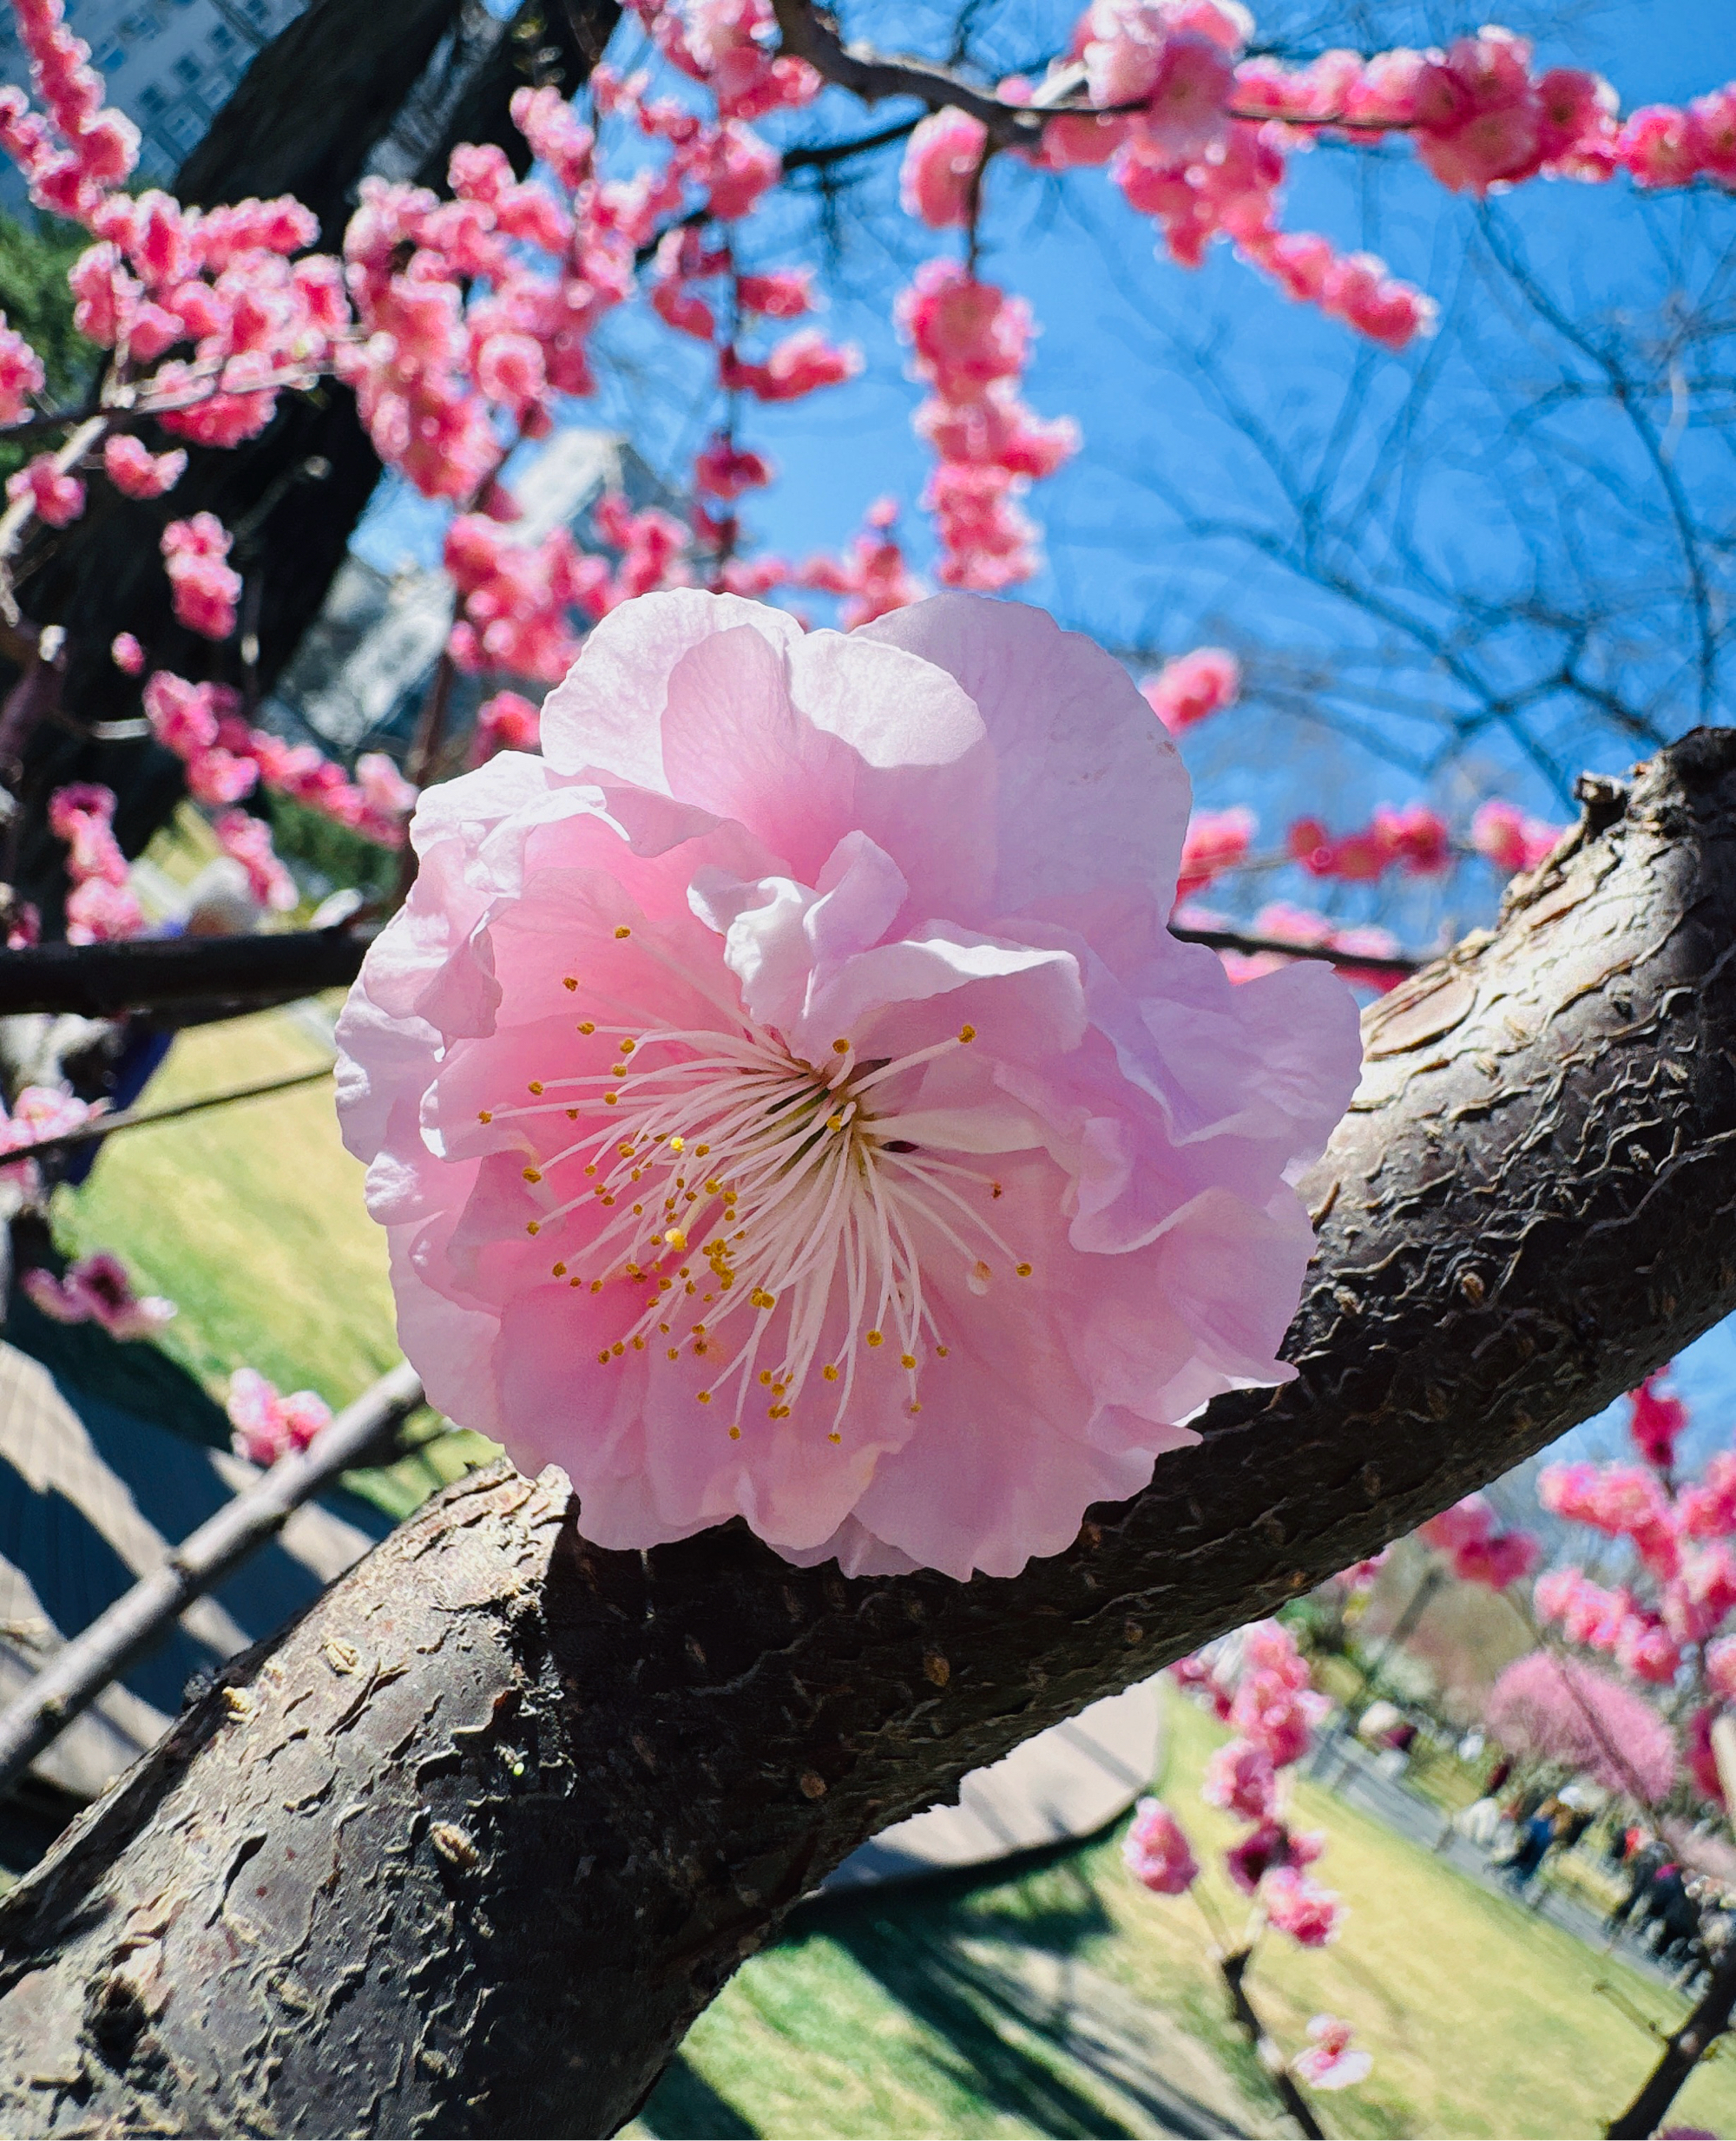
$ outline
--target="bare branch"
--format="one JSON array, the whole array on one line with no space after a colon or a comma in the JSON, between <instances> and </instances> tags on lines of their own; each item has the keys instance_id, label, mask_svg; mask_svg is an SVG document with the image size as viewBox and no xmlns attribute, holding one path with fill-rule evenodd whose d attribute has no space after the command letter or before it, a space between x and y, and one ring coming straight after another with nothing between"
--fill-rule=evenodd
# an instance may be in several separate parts
<instances>
[{"instance_id":1,"label":"bare branch","mask_svg":"<svg viewBox=\"0 0 1736 2141\"><path fill-rule=\"evenodd\" d=\"M132 1011L170 1015L187 1008L232 1005L238 1013L295 999L353 982L367 949L368 938L343 927L324 930L235 937L159 939L91 945L49 944L0 953L0 1016L29 1012L67 1013L100 1018Z\"/></svg>"},{"instance_id":2,"label":"bare branch","mask_svg":"<svg viewBox=\"0 0 1736 2141\"><path fill-rule=\"evenodd\" d=\"M42 1158L102 1140L120 1131L171 1121L219 1107L280 1093L327 1079L332 1074L334 1064L326 1064L223 1092L151 1108L136 1108L93 1116L81 1126L28 1145L6 1148L5 1164Z\"/></svg>"}]
</instances>

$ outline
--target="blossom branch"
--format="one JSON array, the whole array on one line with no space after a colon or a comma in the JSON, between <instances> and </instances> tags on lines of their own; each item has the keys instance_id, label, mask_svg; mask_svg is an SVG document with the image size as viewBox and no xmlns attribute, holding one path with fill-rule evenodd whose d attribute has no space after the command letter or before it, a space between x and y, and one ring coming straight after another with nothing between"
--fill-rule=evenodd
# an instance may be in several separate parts
<instances>
[{"instance_id":1,"label":"blossom branch","mask_svg":"<svg viewBox=\"0 0 1736 2141\"><path fill-rule=\"evenodd\" d=\"M1253 1958L1253 1949L1246 1947L1219 1958L1219 1968L1227 1991L1234 2018L1249 2042L1262 2071L1284 2108L1308 2141L1324 2141L1323 2131L1289 2070L1288 2064L1266 2029L1246 1990L1245 1977Z\"/></svg>"},{"instance_id":2,"label":"blossom branch","mask_svg":"<svg viewBox=\"0 0 1736 2141\"><path fill-rule=\"evenodd\" d=\"M1244 931L1232 928L1207 928L1171 923L1170 934L1180 941L1249 955L1272 954L1326 962L1338 969L1387 975L1416 973L1429 962L1423 955L1408 952L1388 954L1333 949L1329 944L1305 944L1292 939Z\"/></svg>"},{"instance_id":3,"label":"blossom branch","mask_svg":"<svg viewBox=\"0 0 1736 2141\"><path fill-rule=\"evenodd\" d=\"M281 1093L330 1078L335 1066L330 1063L259 1081L224 1092L150 1108L135 1108L95 1115L76 1126L35 1142L5 1148L6 1162L37 1159L97 1141L122 1130L165 1123L223 1107Z\"/></svg>"},{"instance_id":4,"label":"blossom branch","mask_svg":"<svg viewBox=\"0 0 1736 2141\"><path fill-rule=\"evenodd\" d=\"M122 943L46 944L0 953L0 1017L24 1012L71 1013L89 1017L115 1016L128 1011L162 1014L189 1006L234 1005L239 1010L292 1000L354 981L367 948L366 937L343 927L323 930L224 938L150 939Z\"/></svg>"}]
</instances>

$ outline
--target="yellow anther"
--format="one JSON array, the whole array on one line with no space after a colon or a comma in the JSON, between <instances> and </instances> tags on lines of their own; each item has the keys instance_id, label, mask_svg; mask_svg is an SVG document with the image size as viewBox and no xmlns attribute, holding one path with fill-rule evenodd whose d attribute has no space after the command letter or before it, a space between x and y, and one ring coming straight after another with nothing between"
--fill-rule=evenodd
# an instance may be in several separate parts
<instances>
[{"instance_id":1,"label":"yellow anther","mask_svg":"<svg viewBox=\"0 0 1736 2141\"><path fill-rule=\"evenodd\" d=\"M595 1177L596 1171L595 1164L588 1163L583 1171L587 1177Z\"/></svg>"},{"instance_id":2,"label":"yellow anther","mask_svg":"<svg viewBox=\"0 0 1736 2141\"><path fill-rule=\"evenodd\" d=\"M739 1423L732 1425L729 1430L729 1435L731 1440L740 1440L741 1429Z\"/></svg>"},{"instance_id":3,"label":"yellow anther","mask_svg":"<svg viewBox=\"0 0 1736 2141\"><path fill-rule=\"evenodd\" d=\"M563 977L563 985L569 993L576 990L578 984L578 979L575 976L569 975Z\"/></svg>"},{"instance_id":4,"label":"yellow anther","mask_svg":"<svg viewBox=\"0 0 1736 2141\"><path fill-rule=\"evenodd\" d=\"M790 1417L792 1409L786 1405L775 1405L768 1409L767 1417L774 1420Z\"/></svg>"},{"instance_id":5,"label":"yellow anther","mask_svg":"<svg viewBox=\"0 0 1736 2141\"><path fill-rule=\"evenodd\" d=\"M629 1055L635 1051L638 1045L635 1041L629 1038L622 1041L620 1045L619 1053L624 1056Z\"/></svg>"},{"instance_id":6,"label":"yellow anther","mask_svg":"<svg viewBox=\"0 0 1736 2141\"><path fill-rule=\"evenodd\" d=\"M617 1146L618 1153L624 1158L631 1158L635 1148L633 1141L629 1139L620 1142Z\"/></svg>"},{"instance_id":7,"label":"yellow anther","mask_svg":"<svg viewBox=\"0 0 1736 2141\"><path fill-rule=\"evenodd\" d=\"M950 1349L944 1345L937 1345L935 1350L937 1356L942 1357L947 1357L950 1352Z\"/></svg>"},{"instance_id":8,"label":"yellow anther","mask_svg":"<svg viewBox=\"0 0 1736 2141\"><path fill-rule=\"evenodd\" d=\"M565 1113L569 1120L578 1120L580 1111L577 1107L566 1109Z\"/></svg>"},{"instance_id":9,"label":"yellow anther","mask_svg":"<svg viewBox=\"0 0 1736 2141\"><path fill-rule=\"evenodd\" d=\"M850 1053L852 1045L849 1040L841 1038L834 1041L832 1047L833 1052L840 1056Z\"/></svg>"},{"instance_id":10,"label":"yellow anther","mask_svg":"<svg viewBox=\"0 0 1736 2141\"><path fill-rule=\"evenodd\" d=\"M694 1149L695 1156L702 1158L707 1155L711 1148L707 1144L702 1143L695 1146Z\"/></svg>"},{"instance_id":11,"label":"yellow anther","mask_svg":"<svg viewBox=\"0 0 1736 2141\"><path fill-rule=\"evenodd\" d=\"M1029 1262L1019 1263L1016 1267L1016 1275L1024 1277L1031 1277L1033 1267Z\"/></svg>"},{"instance_id":12,"label":"yellow anther","mask_svg":"<svg viewBox=\"0 0 1736 2141\"><path fill-rule=\"evenodd\" d=\"M679 1360L680 1356L679 1348L667 1349L667 1356L672 1362Z\"/></svg>"},{"instance_id":13,"label":"yellow anther","mask_svg":"<svg viewBox=\"0 0 1736 2141\"><path fill-rule=\"evenodd\" d=\"M608 1350L604 1349L599 1352L598 1357L600 1364L608 1364L610 1356Z\"/></svg>"},{"instance_id":14,"label":"yellow anther","mask_svg":"<svg viewBox=\"0 0 1736 2141\"><path fill-rule=\"evenodd\" d=\"M828 1382L834 1382L839 1379L839 1370L836 1365L827 1363L822 1369L823 1378Z\"/></svg>"},{"instance_id":15,"label":"yellow anther","mask_svg":"<svg viewBox=\"0 0 1736 2141\"><path fill-rule=\"evenodd\" d=\"M901 1365L904 1369L908 1370L916 1369L917 1363L916 1357L909 1353L905 1353L901 1356Z\"/></svg>"},{"instance_id":16,"label":"yellow anther","mask_svg":"<svg viewBox=\"0 0 1736 2141\"><path fill-rule=\"evenodd\" d=\"M919 1402L912 1401L907 1409L911 1415L920 1414L922 1407Z\"/></svg>"},{"instance_id":17,"label":"yellow anther","mask_svg":"<svg viewBox=\"0 0 1736 2141\"><path fill-rule=\"evenodd\" d=\"M625 925L618 925L614 931L615 937L617 941L628 939L631 934L630 927Z\"/></svg>"},{"instance_id":18,"label":"yellow anther","mask_svg":"<svg viewBox=\"0 0 1736 2141\"><path fill-rule=\"evenodd\" d=\"M974 1267L974 1275L978 1280L987 1281L991 1276L991 1269L986 1262L979 1259Z\"/></svg>"},{"instance_id":19,"label":"yellow anther","mask_svg":"<svg viewBox=\"0 0 1736 2141\"><path fill-rule=\"evenodd\" d=\"M708 1194L716 1195L720 1193L721 1186L720 1182L714 1179L707 1179L704 1185L705 1190Z\"/></svg>"},{"instance_id":20,"label":"yellow anther","mask_svg":"<svg viewBox=\"0 0 1736 2141\"><path fill-rule=\"evenodd\" d=\"M491 1111L483 1110L478 1112L477 1119L479 1122L485 1125L490 1123L493 1118Z\"/></svg>"},{"instance_id":21,"label":"yellow anther","mask_svg":"<svg viewBox=\"0 0 1736 2141\"><path fill-rule=\"evenodd\" d=\"M618 1078L625 1077L627 1071L627 1067L624 1063L621 1063L612 1066L610 1075Z\"/></svg>"},{"instance_id":22,"label":"yellow anther","mask_svg":"<svg viewBox=\"0 0 1736 2141\"><path fill-rule=\"evenodd\" d=\"M551 1269L551 1275L557 1277L566 1277L568 1267L564 1261L555 1263Z\"/></svg>"},{"instance_id":23,"label":"yellow anther","mask_svg":"<svg viewBox=\"0 0 1736 2141\"><path fill-rule=\"evenodd\" d=\"M841 1132L845 1126L843 1116L837 1114L826 1118L826 1127L832 1132Z\"/></svg>"},{"instance_id":24,"label":"yellow anther","mask_svg":"<svg viewBox=\"0 0 1736 2141\"><path fill-rule=\"evenodd\" d=\"M961 1027L958 1036L960 1042L967 1044L973 1041L976 1037L976 1028L967 1023Z\"/></svg>"},{"instance_id":25,"label":"yellow anther","mask_svg":"<svg viewBox=\"0 0 1736 2141\"><path fill-rule=\"evenodd\" d=\"M698 1402L707 1405L711 1401L711 1393L704 1389L696 1394Z\"/></svg>"},{"instance_id":26,"label":"yellow anther","mask_svg":"<svg viewBox=\"0 0 1736 2141\"><path fill-rule=\"evenodd\" d=\"M645 1350L645 1339L640 1336L635 1336L631 1341L634 1350Z\"/></svg>"},{"instance_id":27,"label":"yellow anther","mask_svg":"<svg viewBox=\"0 0 1736 2141\"><path fill-rule=\"evenodd\" d=\"M663 1241L678 1252L684 1251L687 1246L687 1238L683 1231L677 1227L673 1227L664 1231Z\"/></svg>"},{"instance_id":28,"label":"yellow anther","mask_svg":"<svg viewBox=\"0 0 1736 2141\"><path fill-rule=\"evenodd\" d=\"M670 1150L678 1153L684 1150L684 1140L680 1135L671 1137L667 1141Z\"/></svg>"},{"instance_id":29,"label":"yellow anther","mask_svg":"<svg viewBox=\"0 0 1736 2141\"><path fill-rule=\"evenodd\" d=\"M841 1443L842 1438L841 1434L836 1430L829 1432L828 1442L834 1445Z\"/></svg>"},{"instance_id":30,"label":"yellow anther","mask_svg":"<svg viewBox=\"0 0 1736 2141\"><path fill-rule=\"evenodd\" d=\"M581 1276L573 1276L569 1281L569 1287L575 1289L581 1287L584 1282Z\"/></svg>"},{"instance_id":31,"label":"yellow anther","mask_svg":"<svg viewBox=\"0 0 1736 2141\"><path fill-rule=\"evenodd\" d=\"M595 1031L595 1021L586 1021L579 1022L577 1029L580 1034L588 1036L593 1034Z\"/></svg>"},{"instance_id":32,"label":"yellow anther","mask_svg":"<svg viewBox=\"0 0 1736 2141\"><path fill-rule=\"evenodd\" d=\"M707 1354L708 1350L708 1345L707 1341L701 1339L695 1341L694 1347L694 1352L696 1356L701 1356Z\"/></svg>"},{"instance_id":33,"label":"yellow anther","mask_svg":"<svg viewBox=\"0 0 1736 2141\"><path fill-rule=\"evenodd\" d=\"M613 1357L621 1357L624 1353L625 1349L623 1342L615 1342L610 1350Z\"/></svg>"},{"instance_id":34,"label":"yellow anther","mask_svg":"<svg viewBox=\"0 0 1736 2141\"><path fill-rule=\"evenodd\" d=\"M606 1105L616 1105L618 1097L614 1092L606 1093L603 1097Z\"/></svg>"},{"instance_id":35,"label":"yellow anther","mask_svg":"<svg viewBox=\"0 0 1736 2141\"><path fill-rule=\"evenodd\" d=\"M760 1370L759 1376L759 1381L762 1385L769 1388L773 1381L772 1372L768 1370Z\"/></svg>"},{"instance_id":36,"label":"yellow anther","mask_svg":"<svg viewBox=\"0 0 1736 2141\"><path fill-rule=\"evenodd\" d=\"M878 1348L884 1342L884 1335L879 1330L871 1330L865 1335L866 1343L871 1347Z\"/></svg>"},{"instance_id":37,"label":"yellow anther","mask_svg":"<svg viewBox=\"0 0 1736 2141\"><path fill-rule=\"evenodd\" d=\"M593 1279L590 1289L593 1294L600 1293L603 1287L603 1282L600 1279Z\"/></svg>"},{"instance_id":38,"label":"yellow anther","mask_svg":"<svg viewBox=\"0 0 1736 2141\"><path fill-rule=\"evenodd\" d=\"M540 1223L534 1220L527 1223L526 1229L527 1233L534 1238L540 1231Z\"/></svg>"},{"instance_id":39,"label":"yellow anther","mask_svg":"<svg viewBox=\"0 0 1736 2141\"><path fill-rule=\"evenodd\" d=\"M532 1184L540 1182L542 1179L541 1171L533 1166L527 1166L522 1172L523 1179Z\"/></svg>"},{"instance_id":40,"label":"yellow anther","mask_svg":"<svg viewBox=\"0 0 1736 2141\"><path fill-rule=\"evenodd\" d=\"M540 1096L545 1089L542 1081L536 1080L529 1082L528 1091L534 1096Z\"/></svg>"}]
</instances>

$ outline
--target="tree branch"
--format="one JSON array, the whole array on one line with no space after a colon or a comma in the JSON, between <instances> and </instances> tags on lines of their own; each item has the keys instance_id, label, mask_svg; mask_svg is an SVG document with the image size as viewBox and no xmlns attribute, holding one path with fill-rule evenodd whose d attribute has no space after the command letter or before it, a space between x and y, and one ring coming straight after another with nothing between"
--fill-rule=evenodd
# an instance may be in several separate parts
<instances>
[{"instance_id":1,"label":"tree branch","mask_svg":"<svg viewBox=\"0 0 1736 2141\"><path fill-rule=\"evenodd\" d=\"M0 1791L3 1791L133 1660L164 1636L182 1612L273 1538L292 1514L344 1472L365 1462L383 1436L424 1402L421 1382L409 1365L401 1363L330 1422L305 1451L282 1459L173 1549L161 1566L140 1580L63 1648L0 1715Z\"/></svg>"},{"instance_id":2,"label":"tree branch","mask_svg":"<svg viewBox=\"0 0 1736 2141\"><path fill-rule=\"evenodd\" d=\"M238 1011L295 999L354 981L367 948L367 938L345 927L320 930L214 938L184 937L89 945L47 944L0 953L0 1016L37 1011L102 1018L130 1011L173 1015L189 1007L230 1004Z\"/></svg>"},{"instance_id":3,"label":"tree branch","mask_svg":"<svg viewBox=\"0 0 1736 2141\"><path fill-rule=\"evenodd\" d=\"M602 1552L583 1540L563 1476L490 1467L417 1514L283 1635L228 1666L220 1682L0 1906L0 2126L23 2136L67 2129L603 2134L633 2113L693 2019L799 1897L867 1836L931 1802L1022 1739L1350 1564L1595 1412L1736 1306L1736 732L1698 730L1622 785L1588 782L1583 825L1512 891L1502 920L1386 996L1364 1018L1367 1068L1357 1100L1302 1188L1316 1217L1319 1251L1285 1349L1296 1380L1214 1402L1196 1446L1164 1455L1142 1495L1091 1513L1074 1546L1009 1579L862 1579L787 1566L736 1523L645 1553Z\"/></svg>"},{"instance_id":4,"label":"tree branch","mask_svg":"<svg viewBox=\"0 0 1736 2141\"><path fill-rule=\"evenodd\" d=\"M329 1063L258 1081L237 1088L154 1107L140 1107L94 1115L78 1126L28 1144L5 1148L5 1165L39 1159L104 1139L115 1132L168 1122L217 1107L274 1094L331 1077L335 1065Z\"/></svg>"}]
</instances>

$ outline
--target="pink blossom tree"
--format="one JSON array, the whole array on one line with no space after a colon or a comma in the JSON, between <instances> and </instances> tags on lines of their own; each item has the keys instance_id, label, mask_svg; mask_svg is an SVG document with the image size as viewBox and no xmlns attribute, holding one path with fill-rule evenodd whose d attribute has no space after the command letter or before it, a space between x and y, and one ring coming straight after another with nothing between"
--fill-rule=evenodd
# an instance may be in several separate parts
<instances>
[{"instance_id":1,"label":"pink blossom tree","mask_svg":"<svg viewBox=\"0 0 1736 2141\"><path fill-rule=\"evenodd\" d=\"M577 108L545 82L512 95L513 141L459 143L434 187L371 178L341 230L291 196L196 206L130 185L137 142L51 0L18 0L32 86L0 90L0 147L89 242L70 275L82 332L107 354L89 406L56 408L26 338L0 332L0 425L32 447L0 516L0 601L20 670L0 718L5 768L80 708L71 658L105 664L264 910L283 907L286 877L253 808L263 791L404 858L392 919L228 944L144 942L126 877L121 790L63 778L13 798L66 857L65 922L9 895L0 1006L99 1011L282 995L365 975L346 1016L343 1108L393 1251L406 1351L515 1455L432 1506L203 1704L5 1905L0 2098L19 2131L54 2121L493 2131L613 2130L740 1958L853 1845L1028 1733L1378 1547L1600 1405L1736 1302L1722 1219L1733 1198L1729 739L1700 732L1560 830L1493 800L1308 810L1268 845L1233 811L1194 819L1173 737L1208 738L1251 704L1246 666L1213 640L1127 665L1007 603L1037 568L1042 496L1082 437L1043 381L1030 297L984 260L985 217L1008 187L1112 187L1180 272L1217 246L1388 364L1438 325L1435 299L1351 244L1286 223L1282 189L1304 143L1405 141L1431 186L1476 196L1544 179L1721 198L1733 176L1730 92L1621 116L1614 89L1493 29L1437 51L1272 56L1240 8L1208 0L1093 0L1035 82L848 46L806 0L643 0ZM395 476L444 513L453 618L407 759L341 764L263 724L242 512L181 491L338 381ZM768 258L773 208L795 175L897 146L915 262L896 307L930 469L919 497L849 508L800 565L756 550L743 506L776 475L760 413L843 388L864 359L821 324L819 259ZM599 324L628 314L702 370L684 516L605 501L589 535L516 539L510 459L595 391ZM1478 857L1514 877L1503 922L1431 968L1320 904L1271 906L1251 931L1175 901L1263 868L1321 889L1437 882ZM1251 1823L1237 1863L1270 1923L1307 1942L1333 1921L1271 1796L1309 1724L1282 1661L1251 1677L1245 1738L1219 1781ZM153 614L85 622L52 568L98 514L154 510ZM240 1377L231 1415L262 1460L317 1431L306 1404ZM895 95L926 116L806 144L789 115ZM10 1139L10 1182L36 1195L65 1129ZM1327 2016L1293 2072L1347 2080L1357 2061ZM1351 1017L1330 965L1378 988L1358 1097ZM1451 1547L1493 1582L1516 1558L1489 1527ZM1186 1874L1186 1842L1146 1826L1159 1887ZM470 739L447 732L459 676L488 707ZM937 602L913 563L912 516L930 516ZM838 602L847 637L806 630L808 598Z\"/></svg>"}]
</instances>

